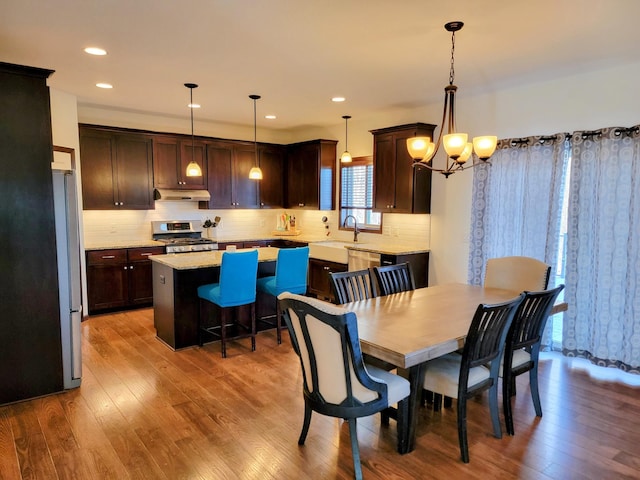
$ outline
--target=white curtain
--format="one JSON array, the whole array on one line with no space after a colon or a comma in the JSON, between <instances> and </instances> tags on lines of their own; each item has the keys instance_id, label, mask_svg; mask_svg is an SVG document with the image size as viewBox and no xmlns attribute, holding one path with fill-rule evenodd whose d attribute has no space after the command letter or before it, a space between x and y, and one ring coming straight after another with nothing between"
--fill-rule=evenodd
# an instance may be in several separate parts
<instances>
[{"instance_id":1,"label":"white curtain","mask_svg":"<svg viewBox=\"0 0 640 480\"><path fill-rule=\"evenodd\" d=\"M640 126L630 128L609 128L594 132L575 132L572 137L572 161L570 187L565 298L570 309L565 313L563 331L563 354L584 357L599 365L612 366L640 374Z\"/></svg>"},{"instance_id":2,"label":"white curtain","mask_svg":"<svg viewBox=\"0 0 640 480\"><path fill-rule=\"evenodd\" d=\"M520 139L501 140L496 151L490 161L491 165L481 165L475 168L473 190L471 240L468 283L482 285L486 261L490 258L516 255L532 257L548 263L553 269L557 263L564 178L569 154L567 135L563 133L550 137L531 137Z\"/></svg>"}]
</instances>

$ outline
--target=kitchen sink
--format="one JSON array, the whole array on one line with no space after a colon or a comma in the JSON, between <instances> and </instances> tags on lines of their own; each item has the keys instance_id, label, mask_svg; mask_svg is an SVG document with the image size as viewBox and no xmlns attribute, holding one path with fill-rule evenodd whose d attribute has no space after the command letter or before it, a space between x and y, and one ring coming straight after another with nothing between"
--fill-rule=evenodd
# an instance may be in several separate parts
<instances>
[{"instance_id":1,"label":"kitchen sink","mask_svg":"<svg viewBox=\"0 0 640 480\"><path fill-rule=\"evenodd\" d=\"M348 264L348 251L346 247L355 244L352 242L328 241L323 241L321 242L315 242L309 243L309 256L311 258L345 264Z\"/></svg>"}]
</instances>

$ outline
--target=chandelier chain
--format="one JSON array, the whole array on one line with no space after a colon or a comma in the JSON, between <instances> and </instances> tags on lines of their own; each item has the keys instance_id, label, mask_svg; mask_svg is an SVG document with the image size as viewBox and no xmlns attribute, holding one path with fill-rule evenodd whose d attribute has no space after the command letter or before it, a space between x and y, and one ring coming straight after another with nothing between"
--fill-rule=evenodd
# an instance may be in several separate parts
<instances>
[{"instance_id":1,"label":"chandelier chain","mask_svg":"<svg viewBox=\"0 0 640 480\"><path fill-rule=\"evenodd\" d=\"M451 58L450 63L450 68L449 85L453 85L455 76L454 62L455 40L455 31L453 31L452 34Z\"/></svg>"}]
</instances>

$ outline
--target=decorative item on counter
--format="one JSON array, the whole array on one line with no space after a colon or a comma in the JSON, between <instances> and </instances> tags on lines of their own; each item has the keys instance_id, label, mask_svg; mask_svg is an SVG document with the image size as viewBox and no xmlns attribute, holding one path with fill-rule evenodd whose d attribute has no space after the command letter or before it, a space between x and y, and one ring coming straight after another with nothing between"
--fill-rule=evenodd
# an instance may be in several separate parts
<instances>
[{"instance_id":1,"label":"decorative item on counter","mask_svg":"<svg viewBox=\"0 0 640 480\"><path fill-rule=\"evenodd\" d=\"M210 239L214 239L216 236L216 231L215 229L218 225L221 219L219 216L215 216L213 223L209 218L206 218L202 225L203 227L206 231L205 237Z\"/></svg>"},{"instance_id":2,"label":"decorative item on counter","mask_svg":"<svg viewBox=\"0 0 640 480\"><path fill-rule=\"evenodd\" d=\"M284 212L278 216L277 221L276 229L273 233L274 235L285 236L292 236L299 235L301 232L297 228L295 217L293 217Z\"/></svg>"}]
</instances>

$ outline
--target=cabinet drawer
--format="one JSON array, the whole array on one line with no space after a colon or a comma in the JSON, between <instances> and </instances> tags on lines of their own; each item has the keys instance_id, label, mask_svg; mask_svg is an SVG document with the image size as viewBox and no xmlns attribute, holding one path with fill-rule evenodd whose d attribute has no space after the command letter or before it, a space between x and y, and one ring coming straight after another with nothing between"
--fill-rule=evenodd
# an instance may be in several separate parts
<instances>
[{"instance_id":1,"label":"cabinet drawer","mask_svg":"<svg viewBox=\"0 0 640 480\"><path fill-rule=\"evenodd\" d=\"M114 249L112 250L107 250L91 251L87 252L87 264L90 265L110 264L117 263L122 263L126 262L127 258L127 253L126 249Z\"/></svg>"},{"instance_id":2,"label":"cabinet drawer","mask_svg":"<svg viewBox=\"0 0 640 480\"><path fill-rule=\"evenodd\" d=\"M145 247L141 248L134 248L128 249L128 261L130 262L146 260L153 255L157 255L164 254L164 247Z\"/></svg>"}]
</instances>

